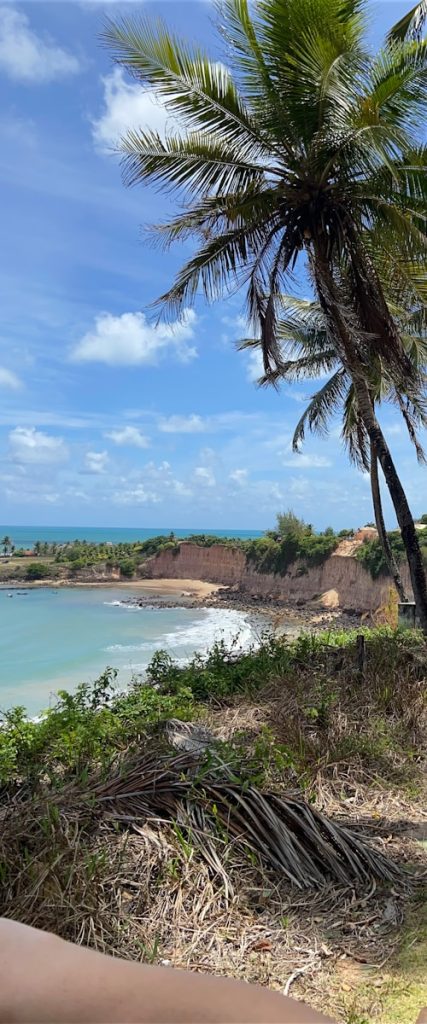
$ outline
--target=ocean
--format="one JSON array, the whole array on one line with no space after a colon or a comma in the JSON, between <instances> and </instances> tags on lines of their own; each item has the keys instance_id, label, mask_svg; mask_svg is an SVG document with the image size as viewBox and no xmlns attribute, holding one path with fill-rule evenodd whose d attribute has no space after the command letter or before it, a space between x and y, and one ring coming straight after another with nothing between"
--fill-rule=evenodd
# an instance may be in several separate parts
<instances>
[{"instance_id":1,"label":"ocean","mask_svg":"<svg viewBox=\"0 0 427 1024\"><path fill-rule=\"evenodd\" d=\"M147 539L154 536L169 534L172 530L178 538L184 538L192 534L209 534L221 537L233 537L241 539L247 539L262 536L262 531L239 530L231 529L227 530L156 528L78 527L73 526L69 527L25 526L0 525L0 537L9 536L16 548L31 548L37 540L60 544L68 541L83 540L93 543L130 543Z\"/></svg>"},{"instance_id":2,"label":"ocean","mask_svg":"<svg viewBox=\"0 0 427 1024\"><path fill-rule=\"evenodd\" d=\"M54 692L61 688L72 690L81 682L94 681L108 665L118 669L118 685L123 688L129 683L133 675L143 673L156 650L165 648L176 660L185 661L195 652L206 652L215 640L223 639L228 644L238 637L239 646L248 648L260 630L253 617L234 609L198 608L158 608L127 606L122 601L142 593L130 586L112 587L41 588L24 591L0 589L0 711L19 704L26 708L29 715L35 715L52 702ZM110 531L109 538L113 539L115 531Z\"/></svg>"}]
</instances>

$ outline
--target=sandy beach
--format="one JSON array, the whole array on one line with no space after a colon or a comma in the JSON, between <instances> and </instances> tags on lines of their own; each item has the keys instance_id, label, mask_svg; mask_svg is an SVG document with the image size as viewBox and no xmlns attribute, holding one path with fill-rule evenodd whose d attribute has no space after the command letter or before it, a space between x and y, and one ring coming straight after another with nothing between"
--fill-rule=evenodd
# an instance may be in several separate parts
<instances>
[{"instance_id":1,"label":"sandy beach","mask_svg":"<svg viewBox=\"0 0 427 1024\"><path fill-rule=\"evenodd\" d=\"M228 588L221 585L193 579L171 579L164 578L158 579L131 580L127 581L127 585L139 590L151 592L155 591L159 595L167 595L193 597L203 599L211 596L221 590L227 590ZM124 581L120 581L120 586L124 585Z\"/></svg>"},{"instance_id":2,"label":"sandy beach","mask_svg":"<svg viewBox=\"0 0 427 1024\"><path fill-rule=\"evenodd\" d=\"M227 590L228 588L221 585L193 579L121 579L89 580L81 581L68 579L46 579L34 581L19 581L7 582L0 584L1 589L14 590L24 590L43 587L54 588L84 587L93 588L102 587L138 590L160 596L184 597L203 600L214 595L219 591Z\"/></svg>"}]
</instances>

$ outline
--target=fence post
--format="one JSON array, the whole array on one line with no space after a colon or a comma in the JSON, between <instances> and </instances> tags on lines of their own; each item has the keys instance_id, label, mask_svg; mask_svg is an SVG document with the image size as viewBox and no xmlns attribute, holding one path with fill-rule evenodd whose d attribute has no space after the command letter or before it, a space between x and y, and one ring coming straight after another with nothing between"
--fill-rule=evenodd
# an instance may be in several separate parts
<instances>
[{"instance_id":1,"label":"fence post","mask_svg":"<svg viewBox=\"0 0 427 1024\"><path fill-rule=\"evenodd\" d=\"M408 601L410 602L398 602L398 626L404 629L414 629L416 625L416 607L415 602Z\"/></svg>"}]
</instances>

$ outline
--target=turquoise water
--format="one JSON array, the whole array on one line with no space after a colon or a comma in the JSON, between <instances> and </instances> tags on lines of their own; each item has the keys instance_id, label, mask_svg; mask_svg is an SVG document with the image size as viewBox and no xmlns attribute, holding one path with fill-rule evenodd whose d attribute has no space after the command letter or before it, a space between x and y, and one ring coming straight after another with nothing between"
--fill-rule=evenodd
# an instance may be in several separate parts
<instances>
[{"instance_id":1,"label":"turquoise water","mask_svg":"<svg viewBox=\"0 0 427 1024\"><path fill-rule=\"evenodd\" d=\"M155 650L163 647L175 658L186 660L196 651L205 652L217 638L230 642L239 635L239 645L247 647L253 636L253 626L245 613L233 609L195 608L136 608L123 605L124 598L141 594L131 586L127 587L72 588L59 590L43 588L22 592L0 589L0 710L22 703L32 716L51 702L53 692L60 688L72 689L80 682L93 680L109 665L119 670L118 684L126 685L134 675L144 671Z\"/></svg>"},{"instance_id":2,"label":"turquoise water","mask_svg":"<svg viewBox=\"0 0 427 1024\"><path fill-rule=\"evenodd\" d=\"M60 527L0 525L0 536L8 535L17 548L30 548L37 540L52 543L64 543L68 541L83 540L93 543L129 543L140 540L144 540L157 535L170 533L172 528L128 528L104 527L100 528L88 527ZM262 531L228 530L216 530L176 529L172 530L178 538L184 538L192 534L210 534L220 537L250 538L262 535Z\"/></svg>"}]
</instances>

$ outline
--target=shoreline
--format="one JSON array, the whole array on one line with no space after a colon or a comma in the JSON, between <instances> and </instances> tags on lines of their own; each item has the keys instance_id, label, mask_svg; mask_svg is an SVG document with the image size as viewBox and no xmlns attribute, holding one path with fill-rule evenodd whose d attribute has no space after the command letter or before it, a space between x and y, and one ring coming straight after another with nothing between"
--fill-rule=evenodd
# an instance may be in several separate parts
<instances>
[{"instance_id":1,"label":"shoreline","mask_svg":"<svg viewBox=\"0 0 427 1024\"><path fill-rule=\"evenodd\" d=\"M157 580L141 579L134 580L114 579L91 580L47 579L20 582L16 580L9 582L0 582L0 591L5 590L11 591L16 590L21 591L44 588L50 589L83 588L115 588L124 589L128 588L151 591L160 595L165 594L187 597L204 599L222 590L228 590L226 586L219 584L209 583L205 581L188 579L171 579L166 578Z\"/></svg>"},{"instance_id":2,"label":"shoreline","mask_svg":"<svg viewBox=\"0 0 427 1024\"><path fill-rule=\"evenodd\" d=\"M242 593L233 587L199 580L183 578L133 579L72 580L68 578L59 580L47 579L22 583L15 580L9 583L0 583L0 591L26 591L41 589L111 589L134 592L126 603L149 608L204 608L233 609L248 614L259 614L268 617L273 632L297 635L306 629L315 634L330 629L353 629L360 625L361 618L359 614L347 612L340 608L326 608L310 601L304 605L288 603L279 600L269 601Z\"/></svg>"}]
</instances>

